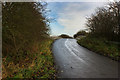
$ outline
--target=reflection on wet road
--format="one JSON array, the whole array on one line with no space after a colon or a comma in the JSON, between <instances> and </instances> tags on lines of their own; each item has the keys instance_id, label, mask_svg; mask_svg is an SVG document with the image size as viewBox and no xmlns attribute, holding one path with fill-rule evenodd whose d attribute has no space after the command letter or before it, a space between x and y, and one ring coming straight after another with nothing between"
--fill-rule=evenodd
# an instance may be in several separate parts
<instances>
[{"instance_id":1,"label":"reflection on wet road","mask_svg":"<svg viewBox=\"0 0 120 80\"><path fill-rule=\"evenodd\" d=\"M110 59L106 57L100 55L88 50L88 49L82 47L78 45L75 39L58 39L60 40L56 40L53 45L53 50L56 66L59 71L58 72L58 77L65 78L117 78L118 76L118 64L117 62Z\"/></svg>"}]
</instances>

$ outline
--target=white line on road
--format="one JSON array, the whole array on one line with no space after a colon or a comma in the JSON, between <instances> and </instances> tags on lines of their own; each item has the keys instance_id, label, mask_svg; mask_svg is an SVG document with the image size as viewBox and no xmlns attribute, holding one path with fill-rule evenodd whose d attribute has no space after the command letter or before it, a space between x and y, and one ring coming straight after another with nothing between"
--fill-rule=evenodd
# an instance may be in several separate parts
<instances>
[{"instance_id":1,"label":"white line on road","mask_svg":"<svg viewBox=\"0 0 120 80\"><path fill-rule=\"evenodd\" d=\"M74 50L79 53L80 52L71 45L69 46Z\"/></svg>"},{"instance_id":2,"label":"white line on road","mask_svg":"<svg viewBox=\"0 0 120 80\"><path fill-rule=\"evenodd\" d=\"M69 51L71 53L78 59L82 62L85 63L86 63L84 60L79 57L69 48L67 44L68 40L68 38L65 42L65 45L66 47Z\"/></svg>"}]
</instances>

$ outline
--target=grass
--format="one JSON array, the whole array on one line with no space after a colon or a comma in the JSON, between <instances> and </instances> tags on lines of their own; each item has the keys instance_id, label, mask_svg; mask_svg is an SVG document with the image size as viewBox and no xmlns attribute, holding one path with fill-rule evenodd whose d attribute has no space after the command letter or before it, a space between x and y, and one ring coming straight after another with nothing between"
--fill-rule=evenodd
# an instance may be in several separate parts
<instances>
[{"instance_id":1,"label":"grass","mask_svg":"<svg viewBox=\"0 0 120 80\"><path fill-rule=\"evenodd\" d=\"M23 55L21 50L21 56L20 54L18 58L18 59L17 58L13 60L13 56L11 57L12 56L7 56L3 58L3 66L2 64L3 72L3 78L53 78L51 79L55 78L54 79L56 78L55 72L56 73L54 66L53 56L51 51L51 47L50 47L53 41L54 40L48 39L46 40L45 40L40 43L38 42L39 43L34 43L32 49L27 51L26 54L27 55L28 53L29 55L30 56L25 56L25 55L24 53ZM16 62L14 61L20 59L24 59L19 61L21 62L16 63L14 63Z\"/></svg>"},{"instance_id":2,"label":"grass","mask_svg":"<svg viewBox=\"0 0 120 80\"><path fill-rule=\"evenodd\" d=\"M100 38L86 37L81 39L80 39L77 41L80 45L85 47L93 51L102 55L107 56L115 60L119 61L120 59L120 49L118 44L111 43L105 39L101 38Z\"/></svg>"}]
</instances>

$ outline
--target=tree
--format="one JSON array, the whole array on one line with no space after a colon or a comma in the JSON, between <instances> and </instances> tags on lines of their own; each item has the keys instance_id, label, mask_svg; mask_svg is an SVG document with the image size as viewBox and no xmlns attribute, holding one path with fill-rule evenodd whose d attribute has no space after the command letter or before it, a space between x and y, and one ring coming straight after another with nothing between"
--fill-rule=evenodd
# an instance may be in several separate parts
<instances>
[{"instance_id":1,"label":"tree","mask_svg":"<svg viewBox=\"0 0 120 80\"><path fill-rule=\"evenodd\" d=\"M43 6L41 3L31 2L27 3L23 2L17 3L19 2L7 2L2 4L2 30L3 34L2 32L3 39L2 37L3 45L3 56L7 55L7 54L11 55L16 54L21 52L18 51L22 50L26 50L30 47L27 46L33 42L36 42L40 40L42 40L47 36L49 36L48 31L49 33L49 28L48 21L44 15L43 17L43 12L45 12L44 4Z\"/></svg>"},{"instance_id":2,"label":"tree","mask_svg":"<svg viewBox=\"0 0 120 80\"><path fill-rule=\"evenodd\" d=\"M65 34L62 34L58 37L65 38L73 38L71 37L70 36Z\"/></svg>"},{"instance_id":3,"label":"tree","mask_svg":"<svg viewBox=\"0 0 120 80\"><path fill-rule=\"evenodd\" d=\"M118 36L120 32L119 32L118 17L118 9L117 2L113 3L111 3L107 6L109 7L102 7L97 9L95 14L92 14L91 18L87 18L87 22L86 24L89 28L91 30L91 34L96 37L104 37L110 40L114 40L112 39L117 40L118 40Z\"/></svg>"},{"instance_id":4,"label":"tree","mask_svg":"<svg viewBox=\"0 0 120 80\"><path fill-rule=\"evenodd\" d=\"M74 36L74 38L81 36L85 36L89 33L86 33L86 31L82 31L84 30L77 32Z\"/></svg>"}]
</instances>

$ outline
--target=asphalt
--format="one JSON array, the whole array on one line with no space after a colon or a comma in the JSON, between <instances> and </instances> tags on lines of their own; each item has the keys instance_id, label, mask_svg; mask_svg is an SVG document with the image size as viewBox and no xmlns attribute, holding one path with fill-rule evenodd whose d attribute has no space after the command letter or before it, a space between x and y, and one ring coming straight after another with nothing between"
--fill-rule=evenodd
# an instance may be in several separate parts
<instances>
[{"instance_id":1,"label":"asphalt","mask_svg":"<svg viewBox=\"0 0 120 80\"><path fill-rule=\"evenodd\" d=\"M53 44L53 48L52 48L54 56L54 60L56 65L56 69L58 70L57 77L60 78L118 78L118 62L115 61L110 59L111 58L105 57L103 56L95 53L83 47L78 44L77 43L75 39L58 39L60 40L56 40Z\"/></svg>"}]
</instances>

